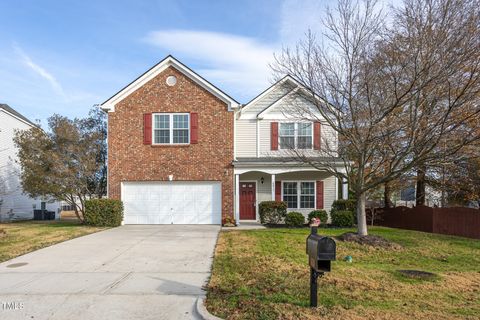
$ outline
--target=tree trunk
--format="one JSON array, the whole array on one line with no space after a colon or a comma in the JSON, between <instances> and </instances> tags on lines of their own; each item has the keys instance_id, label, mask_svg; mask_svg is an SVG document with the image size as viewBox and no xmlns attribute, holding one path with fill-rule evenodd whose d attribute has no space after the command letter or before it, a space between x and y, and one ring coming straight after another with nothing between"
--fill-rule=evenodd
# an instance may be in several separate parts
<instances>
[{"instance_id":1,"label":"tree trunk","mask_svg":"<svg viewBox=\"0 0 480 320\"><path fill-rule=\"evenodd\" d=\"M357 233L362 236L364 236L368 235L367 224L365 207L366 203L366 197L365 193L360 193L362 194L357 194L356 215L357 213Z\"/></svg>"},{"instance_id":2,"label":"tree trunk","mask_svg":"<svg viewBox=\"0 0 480 320\"><path fill-rule=\"evenodd\" d=\"M84 223L83 217L80 216L77 204L73 195L69 195L67 199L65 199L67 203L68 203L73 206L74 210L74 212L76 216L81 223Z\"/></svg>"},{"instance_id":3,"label":"tree trunk","mask_svg":"<svg viewBox=\"0 0 480 320\"><path fill-rule=\"evenodd\" d=\"M74 206L74 210L75 214L79 220L83 225L84 222L83 217L80 216L79 211L76 204Z\"/></svg>"},{"instance_id":4,"label":"tree trunk","mask_svg":"<svg viewBox=\"0 0 480 320\"><path fill-rule=\"evenodd\" d=\"M417 170L416 185L416 205L425 205L425 190L426 186L425 179L426 171L426 167L422 166Z\"/></svg>"},{"instance_id":5,"label":"tree trunk","mask_svg":"<svg viewBox=\"0 0 480 320\"><path fill-rule=\"evenodd\" d=\"M387 208L392 208L393 206L393 204L391 200L391 196L392 190L389 182L386 182L384 185L384 207Z\"/></svg>"}]
</instances>

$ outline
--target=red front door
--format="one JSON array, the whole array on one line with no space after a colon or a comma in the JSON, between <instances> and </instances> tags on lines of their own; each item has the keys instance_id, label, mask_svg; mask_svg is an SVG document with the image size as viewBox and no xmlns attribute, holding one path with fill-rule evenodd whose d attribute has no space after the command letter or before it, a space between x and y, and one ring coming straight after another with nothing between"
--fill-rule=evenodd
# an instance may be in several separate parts
<instances>
[{"instance_id":1,"label":"red front door","mask_svg":"<svg viewBox=\"0 0 480 320\"><path fill-rule=\"evenodd\" d=\"M256 184L253 182L240 182L240 220L256 220Z\"/></svg>"}]
</instances>

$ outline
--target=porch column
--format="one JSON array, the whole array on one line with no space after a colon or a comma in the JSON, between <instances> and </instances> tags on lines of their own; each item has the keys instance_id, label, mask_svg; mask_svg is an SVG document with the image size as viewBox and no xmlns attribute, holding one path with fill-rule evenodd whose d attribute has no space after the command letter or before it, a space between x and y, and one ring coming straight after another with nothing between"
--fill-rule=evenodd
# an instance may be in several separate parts
<instances>
[{"instance_id":1,"label":"porch column","mask_svg":"<svg viewBox=\"0 0 480 320\"><path fill-rule=\"evenodd\" d=\"M344 179L343 177L342 182L342 199L346 200L347 198L348 200L348 183L345 177Z\"/></svg>"},{"instance_id":2,"label":"porch column","mask_svg":"<svg viewBox=\"0 0 480 320\"><path fill-rule=\"evenodd\" d=\"M271 174L271 200L274 201L275 201L275 174Z\"/></svg>"},{"instance_id":3,"label":"porch column","mask_svg":"<svg viewBox=\"0 0 480 320\"><path fill-rule=\"evenodd\" d=\"M239 223L240 217L240 193L239 188L240 190L239 174L235 174L235 216L236 224L239 225L240 225L240 221Z\"/></svg>"},{"instance_id":4,"label":"porch column","mask_svg":"<svg viewBox=\"0 0 480 320\"><path fill-rule=\"evenodd\" d=\"M335 177L335 200L338 200L339 198L339 178Z\"/></svg>"}]
</instances>

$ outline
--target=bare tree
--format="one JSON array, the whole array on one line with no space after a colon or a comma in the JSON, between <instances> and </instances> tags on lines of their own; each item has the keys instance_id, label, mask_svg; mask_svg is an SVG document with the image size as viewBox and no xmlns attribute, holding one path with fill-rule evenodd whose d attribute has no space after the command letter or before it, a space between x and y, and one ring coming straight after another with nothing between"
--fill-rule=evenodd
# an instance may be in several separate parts
<instances>
[{"instance_id":1,"label":"bare tree","mask_svg":"<svg viewBox=\"0 0 480 320\"><path fill-rule=\"evenodd\" d=\"M320 40L311 32L293 49L286 48L277 56L273 69L276 74L289 74L299 81L303 88L295 93L300 97L291 98L291 106L283 112L296 119L314 119L333 129L339 137L338 147L323 139L321 152L331 157L313 157L301 150L291 150L294 156L320 170L327 170L340 178L348 178L350 186L357 200L356 210L359 235L368 235L365 211L366 192L396 179L402 175L442 156L437 147L445 136L456 136L449 146L447 153L453 153L475 140L474 135L466 135L464 124L480 114L477 97L479 86L479 0L406 0L400 9L391 9L389 18L374 0L357 1L349 0L339 0L336 9L328 12ZM344 170L338 170L338 161L344 162ZM311 104L300 103L301 99L307 99ZM331 158L337 159L334 166Z\"/></svg>"}]
</instances>

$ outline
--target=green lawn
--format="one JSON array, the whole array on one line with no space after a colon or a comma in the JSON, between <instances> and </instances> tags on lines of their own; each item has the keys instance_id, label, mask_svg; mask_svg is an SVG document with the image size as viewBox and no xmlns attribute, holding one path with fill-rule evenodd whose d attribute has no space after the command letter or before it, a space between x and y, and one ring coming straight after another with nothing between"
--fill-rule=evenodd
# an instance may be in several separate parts
<instances>
[{"instance_id":1,"label":"green lawn","mask_svg":"<svg viewBox=\"0 0 480 320\"><path fill-rule=\"evenodd\" d=\"M337 241L337 261L332 263L332 271L319 281L319 308L309 309L309 272L305 250L305 241L309 229L274 229L243 231L227 231L220 234L216 250L211 280L208 286L207 307L212 314L229 319L480 319L480 241L471 239L388 228L375 227L370 229L370 234L379 235L403 246L396 249L384 249L362 246L354 243ZM399 269L414 269L432 272L438 275L434 280L413 280L398 274ZM343 229L319 229L320 234L335 236L351 230ZM353 256L353 263L342 261L347 254Z\"/></svg>"},{"instance_id":2,"label":"green lawn","mask_svg":"<svg viewBox=\"0 0 480 320\"><path fill-rule=\"evenodd\" d=\"M74 220L72 221L28 221L8 223L0 223L0 262L8 260L20 255L60 242L106 229L107 228L92 227L83 225Z\"/></svg>"}]
</instances>

